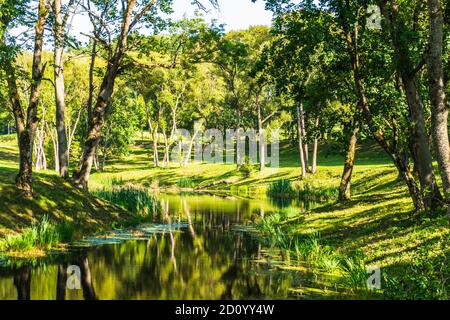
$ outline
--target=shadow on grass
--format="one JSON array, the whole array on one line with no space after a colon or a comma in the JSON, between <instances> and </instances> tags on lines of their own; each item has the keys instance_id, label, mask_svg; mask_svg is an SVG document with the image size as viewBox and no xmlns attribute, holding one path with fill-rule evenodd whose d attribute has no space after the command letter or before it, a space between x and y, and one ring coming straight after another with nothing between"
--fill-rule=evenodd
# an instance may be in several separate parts
<instances>
[{"instance_id":1,"label":"shadow on grass","mask_svg":"<svg viewBox=\"0 0 450 320\"><path fill-rule=\"evenodd\" d=\"M14 179L17 172L16 169L0 167L0 226L3 230L0 233L15 231L19 231L24 228L41 219L44 215L48 215L51 220L57 223L67 222L76 224L79 232L94 232L100 230L108 229L116 222L126 221L131 216L126 211L118 207L94 197L88 193L74 187L69 183L54 175L46 173L33 173L35 197L32 199L24 199L17 190L14 185Z\"/></svg>"}]
</instances>

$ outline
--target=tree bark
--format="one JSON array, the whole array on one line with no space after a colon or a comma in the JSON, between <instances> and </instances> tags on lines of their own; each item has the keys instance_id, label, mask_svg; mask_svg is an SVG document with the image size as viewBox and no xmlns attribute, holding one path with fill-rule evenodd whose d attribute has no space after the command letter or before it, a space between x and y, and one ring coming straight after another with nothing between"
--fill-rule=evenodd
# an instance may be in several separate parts
<instances>
[{"instance_id":1,"label":"tree bark","mask_svg":"<svg viewBox=\"0 0 450 320\"><path fill-rule=\"evenodd\" d=\"M265 141L262 118L261 105L259 101L259 93L256 99L257 114L259 141L259 153L260 171L263 171L265 168Z\"/></svg>"},{"instance_id":2,"label":"tree bark","mask_svg":"<svg viewBox=\"0 0 450 320\"><path fill-rule=\"evenodd\" d=\"M339 188L339 201L347 201L351 199L351 180L354 166L354 162L356 153L356 149L357 137L360 129L358 123L354 125L354 129L351 131L351 135L348 141L346 155L345 163L344 164L344 168Z\"/></svg>"},{"instance_id":3,"label":"tree bark","mask_svg":"<svg viewBox=\"0 0 450 320\"><path fill-rule=\"evenodd\" d=\"M56 116L56 125L58 140L59 175L65 179L67 179L69 175L68 168L69 153L67 141L65 116L66 110L64 76L63 64L64 42L64 27L61 9L61 0L54 0L53 5L55 18L54 31L54 76L55 94Z\"/></svg>"},{"instance_id":4,"label":"tree bark","mask_svg":"<svg viewBox=\"0 0 450 320\"><path fill-rule=\"evenodd\" d=\"M444 20L442 7L439 0L428 0L429 31L429 49L427 61L429 80L429 92L432 110L431 114L432 118L432 137L444 190L444 194L447 204L450 205L450 152L448 134L448 110L446 105L445 86L444 79L442 51L443 51L443 28ZM450 206L448 206L447 213L450 219Z\"/></svg>"},{"instance_id":5,"label":"tree bark","mask_svg":"<svg viewBox=\"0 0 450 320\"><path fill-rule=\"evenodd\" d=\"M421 191L424 201L424 208L430 211L436 209L441 203L442 198L433 173L432 159L424 115L422 98L417 86L416 74L419 69L413 65L409 52L408 44L402 37L406 36L402 31L406 28L405 25L398 16L398 7L395 1L390 2L389 13L382 1L380 5L382 11L386 19L391 37L391 41L394 52L397 71L401 78L405 91L407 103L409 107L411 120L413 125L412 131L413 135L413 152L416 168L419 176Z\"/></svg>"},{"instance_id":6,"label":"tree bark","mask_svg":"<svg viewBox=\"0 0 450 320\"><path fill-rule=\"evenodd\" d=\"M305 113L303 108L303 104L300 104L301 125L301 127L303 143L304 161L306 169L306 172L310 172L309 165L309 147L306 139L307 135L306 136L305 117Z\"/></svg>"},{"instance_id":7,"label":"tree bark","mask_svg":"<svg viewBox=\"0 0 450 320\"><path fill-rule=\"evenodd\" d=\"M153 143L153 157L154 165L155 167L159 167L159 163L158 144L158 132L159 126L157 123L153 129L152 135Z\"/></svg>"}]
</instances>

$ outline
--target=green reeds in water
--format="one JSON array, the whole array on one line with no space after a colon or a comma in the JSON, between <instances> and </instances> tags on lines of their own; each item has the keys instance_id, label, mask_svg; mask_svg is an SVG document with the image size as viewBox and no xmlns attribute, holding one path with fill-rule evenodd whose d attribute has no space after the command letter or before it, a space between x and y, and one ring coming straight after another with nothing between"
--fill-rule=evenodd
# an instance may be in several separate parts
<instances>
[{"instance_id":1,"label":"green reeds in water","mask_svg":"<svg viewBox=\"0 0 450 320\"><path fill-rule=\"evenodd\" d=\"M353 290L364 291L368 291L366 283L368 275L364 263L364 258L361 253L357 253L351 256L347 256L340 253L331 247L323 243L319 233L314 233L306 235L302 235L296 234L291 224L284 223L286 218L286 213L280 212L260 219L257 225L257 227L262 235L262 242L273 248L278 248L283 252L287 252L290 258L296 258L297 261L306 263L313 268L325 272L333 273L341 275L341 281L347 287Z\"/></svg>"},{"instance_id":2,"label":"green reeds in water","mask_svg":"<svg viewBox=\"0 0 450 320\"><path fill-rule=\"evenodd\" d=\"M157 211L158 207L158 202L156 197L143 188L131 186L114 186L109 189L104 188L104 189L93 192L95 196L102 198L124 208L130 212L144 218L152 218Z\"/></svg>"},{"instance_id":3,"label":"green reeds in water","mask_svg":"<svg viewBox=\"0 0 450 320\"><path fill-rule=\"evenodd\" d=\"M325 186L316 186L309 182L301 182L294 187L290 180L283 179L279 179L274 181L270 183L267 189L267 195L272 198L292 199L297 198L301 200L312 201L326 201L330 200L337 199L338 193L338 189L333 187Z\"/></svg>"},{"instance_id":4,"label":"green reeds in water","mask_svg":"<svg viewBox=\"0 0 450 320\"><path fill-rule=\"evenodd\" d=\"M35 248L44 248L49 249L61 243L70 242L73 238L75 229L73 225L68 223L55 224L50 221L47 215L45 215L40 222L31 224L32 226L22 231L22 233L15 235L7 235L4 240L0 244L0 250L8 251L26 251Z\"/></svg>"},{"instance_id":5,"label":"green reeds in water","mask_svg":"<svg viewBox=\"0 0 450 320\"><path fill-rule=\"evenodd\" d=\"M293 188L290 180L283 179L279 179L274 181L269 184L267 190L267 194L269 197L278 198L293 198L296 196L296 192Z\"/></svg>"}]
</instances>

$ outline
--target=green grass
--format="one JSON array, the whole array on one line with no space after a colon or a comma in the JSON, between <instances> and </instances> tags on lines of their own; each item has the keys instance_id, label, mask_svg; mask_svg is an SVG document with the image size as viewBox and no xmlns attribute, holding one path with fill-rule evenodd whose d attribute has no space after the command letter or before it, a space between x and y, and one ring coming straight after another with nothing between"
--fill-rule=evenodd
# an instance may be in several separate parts
<instances>
[{"instance_id":1,"label":"green grass","mask_svg":"<svg viewBox=\"0 0 450 320\"><path fill-rule=\"evenodd\" d=\"M51 223L48 232L53 228L57 229L60 242L66 243L73 239L78 239L87 234L92 234L110 229L114 226L128 225L137 219L134 215L120 207L76 188L56 175L52 170L37 172L33 174L35 195L34 199L25 199L19 195L14 186L14 181L18 168L18 151L15 135L0 136L0 242L9 238L8 251L3 247L3 253L21 257L41 256L46 254L46 246L36 246L32 248L28 243L39 243L39 239L35 241L36 227L46 216ZM13 248L26 248L17 251Z\"/></svg>"}]
</instances>

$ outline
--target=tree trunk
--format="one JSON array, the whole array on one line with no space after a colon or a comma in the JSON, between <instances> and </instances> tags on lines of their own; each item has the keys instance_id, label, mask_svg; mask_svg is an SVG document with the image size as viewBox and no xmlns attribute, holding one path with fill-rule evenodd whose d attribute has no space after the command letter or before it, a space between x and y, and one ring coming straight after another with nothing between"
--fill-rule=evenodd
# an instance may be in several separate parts
<instances>
[{"instance_id":1,"label":"tree trunk","mask_svg":"<svg viewBox=\"0 0 450 320\"><path fill-rule=\"evenodd\" d=\"M306 169L306 172L310 172L309 165L309 149L308 144L306 140L306 136L305 117L305 113L303 108L303 104L301 104L300 107L301 123L301 127L303 143L304 161Z\"/></svg>"},{"instance_id":2,"label":"tree trunk","mask_svg":"<svg viewBox=\"0 0 450 320\"><path fill-rule=\"evenodd\" d=\"M162 129L164 141L164 153L163 164L165 167L169 167L170 159L169 155L169 151L170 147L166 132L163 130Z\"/></svg>"},{"instance_id":3,"label":"tree trunk","mask_svg":"<svg viewBox=\"0 0 450 320\"><path fill-rule=\"evenodd\" d=\"M314 140L313 151L312 167L311 172L312 174L316 173L317 169L317 162L318 144L318 139L316 136ZM315 121L315 125L316 129L318 128L319 124L319 117L317 117Z\"/></svg>"},{"instance_id":4,"label":"tree trunk","mask_svg":"<svg viewBox=\"0 0 450 320\"><path fill-rule=\"evenodd\" d=\"M432 210L439 206L441 197L433 172L432 159L423 111L423 107L415 81L415 79L404 79L403 81L408 103L411 113L411 119L414 125L413 130L413 147L415 166L419 175L421 190L424 200L424 205L426 210Z\"/></svg>"},{"instance_id":5,"label":"tree trunk","mask_svg":"<svg viewBox=\"0 0 450 320\"><path fill-rule=\"evenodd\" d=\"M61 11L61 0L54 0L53 4L54 8L55 21L54 30L54 76L55 94L56 116L56 125L58 140L59 175L67 180L69 174L68 171L68 151L66 131L65 112L66 114L65 91L63 64L64 42L64 28L63 19Z\"/></svg>"},{"instance_id":6,"label":"tree trunk","mask_svg":"<svg viewBox=\"0 0 450 320\"><path fill-rule=\"evenodd\" d=\"M375 140L385 151L391 158L398 170L400 175L407 185L416 213L424 209L424 205L422 195L413 176L404 162L400 154L392 146L379 129L375 125L365 92L360 70L359 59L356 42L357 36L357 26L353 32L350 31L350 27L344 13L341 13L340 19L341 19L346 39L348 52L350 57L353 76L355 91L358 98L358 107L362 112L368 126Z\"/></svg>"},{"instance_id":7,"label":"tree trunk","mask_svg":"<svg viewBox=\"0 0 450 320\"><path fill-rule=\"evenodd\" d=\"M236 109L236 153L237 169L239 170L241 166L243 163L243 158L242 160L240 149L239 150L241 135L241 110L239 106L237 106ZM244 155L245 153L245 143L244 145Z\"/></svg>"},{"instance_id":8,"label":"tree trunk","mask_svg":"<svg viewBox=\"0 0 450 320\"><path fill-rule=\"evenodd\" d=\"M432 110L432 134L434 147L444 189L444 194L447 204L450 204L450 152L448 134L448 110L446 106L446 102L442 54L443 48L443 24L444 22L443 11L439 0L428 0L428 9L430 34L429 39L429 49L427 62L428 66L429 84L429 91ZM450 219L450 205L446 211Z\"/></svg>"},{"instance_id":9,"label":"tree trunk","mask_svg":"<svg viewBox=\"0 0 450 320\"><path fill-rule=\"evenodd\" d=\"M77 129L81 114L82 109L80 109L77 114L77 117L74 124L72 128L71 129L69 124L69 129L68 146L68 165L70 165L70 153L71 147L76 130Z\"/></svg>"},{"instance_id":10,"label":"tree trunk","mask_svg":"<svg viewBox=\"0 0 450 320\"><path fill-rule=\"evenodd\" d=\"M345 163L344 164L344 168L339 188L339 201L346 201L351 199L351 189L350 187L353 170L356 151L357 136L360 129L357 123L351 133L350 139L349 139L347 147Z\"/></svg>"},{"instance_id":11,"label":"tree trunk","mask_svg":"<svg viewBox=\"0 0 450 320\"><path fill-rule=\"evenodd\" d=\"M301 109L298 105L297 108L297 123L298 139L299 155L300 159L301 171L301 177L302 179L306 177L306 169L304 156L303 143L302 133L301 118Z\"/></svg>"},{"instance_id":12,"label":"tree trunk","mask_svg":"<svg viewBox=\"0 0 450 320\"><path fill-rule=\"evenodd\" d=\"M260 171L263 171L265 168L265 139L264 135L261 110L261 106L259 102L259 94L256 101L257 112L258 122L259 146L259 153Z\"/></svg>"},{"instance_id":13,"label":"tree trunk","mask_svg":"<svg viewBox=\"0 0 450 320\"><path fill-rule=\"evenodd\" d=\"M194 142L198 134L201 130L201 125L199 125L197 129L196 127L195 129L196 125L194 125L194 134L190 142L188 150L186 156L185 154L184 165L185 166L190 162L191 158L192 148L194 144Z\"/></svg>"},{"instance_id":14,"label":"tree trunk","mask_svg":"<svg viewBox=\"0 0 450 320\"><path fill-rule=\"evenodd\" d=\"M43 41L46 21L48 14L45 0L39 0L37 21L35 27L35 33L30 93L26 117L23 112L17 87L17 81L15 69L12 61L5 59L3 68L5 69L7 77L8 91L9 96L12 103L12 109L15 119L19 148L19 172L16 178L16 187L22 192L25 197L33 197L32 176L32 147L37 128L38 119L37 118L37 111L40 93L40 87L45 67L42 63Z\"/></svg>"},{"instance_id":15,"label":"tree trunk","mask_svg":"<svg viewBox=\"0 0 450 320\"><path fill-rule=\"evenodd\" d=\"M413 154L417 171L419 175L422 196L424 200L424 208L430 211L436 209L440 204L442 199L433 173L432 158L429 143L423 108L422 98L418 89L416 79L416 74L420 68L414 66L410 56L408 43L404 41L402 32L405 28L405 24L398 15L398 6L395 1L389 2L389 14L383 2L379 5L386 19L391 37L391 42L394 52L397 71L401 78L405 91L407 103L409 107L411 120L413 124L412 135L413 133Z\"/></svg>"},{"instance_id":16,"label":"tree trunk","mask_svg":"<svg viewBox=\"0 0 450 320\"><path fill-rule=\"evenodd\" d=\"M158 128L159 128L158 124L156 124L153 131L152 135L153 139L153 157L154 165L155 167L159 167L159 163L158 144Z\"/></svg>"}]
</instances>

